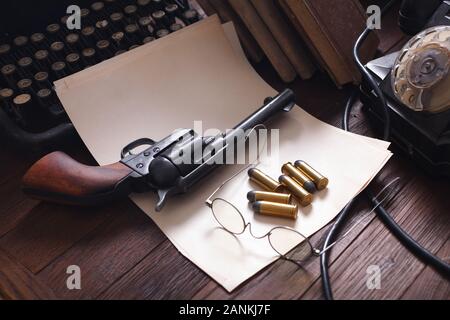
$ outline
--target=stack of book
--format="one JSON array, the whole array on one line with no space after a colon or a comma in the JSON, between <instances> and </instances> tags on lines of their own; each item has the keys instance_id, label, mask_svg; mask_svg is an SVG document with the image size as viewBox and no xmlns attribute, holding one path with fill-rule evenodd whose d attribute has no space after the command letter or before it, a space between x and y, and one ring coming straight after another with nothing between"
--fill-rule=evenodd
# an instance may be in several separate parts
<instances>
[{"instance_id":1,"label":"stack of book","mask_svg":"<svg viewBox=\"0 0 450 320\"><path fill-rule=\"evenodd\" d=\"M331 3L327 0L197 0L208 15L218 14L223 22L233 21L243 46L249 58L256 63L267 57L283 81L288 83L294 81L299 76L303 79L308 79L312 77L316 70L322 70L328 73L338 87L351 83L360 83L360 75L352 58L353 45L360 34L366 26L367 17L364 9L359 0L336 0ZM367 61L375 56L379 41L373 32L361 50L361 56Z\"/></svg>"}]
</instances>

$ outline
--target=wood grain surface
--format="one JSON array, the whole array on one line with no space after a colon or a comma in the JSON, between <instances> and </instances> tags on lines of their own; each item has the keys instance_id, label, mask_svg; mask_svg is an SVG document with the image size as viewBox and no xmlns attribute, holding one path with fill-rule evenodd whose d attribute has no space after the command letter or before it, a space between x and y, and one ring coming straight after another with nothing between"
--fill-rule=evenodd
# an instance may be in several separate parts
<instances>
[{"instance_id":1,"label":"wood grain surface","mask_svg":"<svg viewBox=\"0 0 450 320\"><path fill-rule=\"evenodd\" d=\"M300 268L290 262L279 260L229 294L178 252L150 219L127 199L101 208L73 208L44 203L28 199L20 192L20 178L35 159L27 158L0 142L0 276L0 299L242 299L323 299L318 259L311 259ZM372 215L354 228L351 233L333 248L330 259L331 279L336 299L450 299L450 282L410 254L390 233L376 216ZM376 191L393 178L400 177L401 193L385 205L396 221L425 247L442 258L450 262L450 214L450 182L429 177L400 154L396 154L371 188ZM295 81L291 86L296 93L299 105L320 119L339 127L344 106L352 88L337 90L330 79L322 74L316 74L310 81ZM375 135L360 106L352 110L351 130L366 135ZM66 268L71 265L79 265L82 271L82 289L70 291L66 286ZM256 67L257 71L278 90L286 87L266 61ZM372 291L366 287L367 267L377 264L381 269L381 289ZM369 209L366 199L360 198L346 227L352 226ZM83 146L73 146L65 152L88 165L94 163ZM393 50L401 47L403 39L393 32L394 39L384 35L381 47ZM329 226L312 236L311 242L317 246L321 246Z\"/></svg>"}]
</instances>

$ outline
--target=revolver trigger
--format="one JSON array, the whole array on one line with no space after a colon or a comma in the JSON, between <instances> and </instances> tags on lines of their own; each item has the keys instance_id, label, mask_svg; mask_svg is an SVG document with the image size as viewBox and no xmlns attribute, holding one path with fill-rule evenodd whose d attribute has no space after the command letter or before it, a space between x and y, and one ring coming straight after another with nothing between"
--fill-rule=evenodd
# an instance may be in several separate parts
<instances>
[{"instance_id":1,"label":"revolver trigger","mask_svg":"<svg viewBox=\"0 0 450 320\"><path fill-rule=\"evenodd\" d=\"M171 190L159 190L157 191L158 195L158 200L155 209L158 212L160 212L163 208L164 207L166 202L169 195L169 191Z\"/></svg>"}]
</instances>

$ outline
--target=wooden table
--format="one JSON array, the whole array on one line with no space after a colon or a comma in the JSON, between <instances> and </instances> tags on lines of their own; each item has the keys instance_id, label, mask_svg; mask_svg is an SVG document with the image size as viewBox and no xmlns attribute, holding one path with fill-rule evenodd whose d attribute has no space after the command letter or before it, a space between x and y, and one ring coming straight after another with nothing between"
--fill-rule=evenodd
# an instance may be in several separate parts
<instances>
[{"instance_id":1,"label":"wooden table","mask_svg":"<svg viewBox=\"0 0 450 320\"><path fill-rule=\"evenodd\" d=\"M7 147L0 141L0 299L31 299L52 298L77 299L321 299L322 295L318 258L311 260L301 268L287 261L276 261L231 294L229 294L178 252L152 221L129 200L120 201L102 208L81 209L43 203L26 198L20 191L20 178L34 159L29 159ZM334 247L330 259L331 278L336 299L450 299L450 282L419 261L398 242L375 216L371 216ZM383 184L398 176L401 180L402 192L386 206L400 225L430 251L450 261L450 187L448 181L439 181L428 176L400 154L396 154L371 189L379 190ZM349 89L337 90L325 76L319 74L308 82L298 81L291 86L297 94L298 104L320 119L335 126L339 126L345 101L349 94ZM67 268L71 265L79 265L82 271L82 289L70 291L66 288ZM352 116L351 129L362 134L373 135L366 118L357 107ZM372 264L381 267L381 290L369 290L366 285L368 275L367 270ZM261 75L278 89L284 88L270 67L264 63L257 68ZM360 199L347 226L351 226L369 208L365 199ZM83 146L73 146L68 152L80 160L92 162ZM382 44L383 51L390 51L398 41L387 37ZM328 227L311 237L314 244L321 245Z\"/></svg>"}]
</instances>

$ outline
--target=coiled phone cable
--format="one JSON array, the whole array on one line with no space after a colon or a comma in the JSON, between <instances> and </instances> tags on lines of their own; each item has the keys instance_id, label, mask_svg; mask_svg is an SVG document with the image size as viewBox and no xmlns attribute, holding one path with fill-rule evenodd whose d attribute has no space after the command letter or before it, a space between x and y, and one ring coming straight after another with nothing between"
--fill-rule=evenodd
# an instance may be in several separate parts
<instances>
[{"instance_id":1,"label":"coiled phone cable","mask_svg":"<svg viewBox=\"0 0 450 320\"><path fill-rule=\"evenodd\" d=\"M424 248L400 227L377 199L367 190L364 193L375 207L375 212L380 219L390 231L404 246L425 263L431 266L445 277L450 278L450 265L437 257ZM362 75L378 97L378 100L383 112L385 121L383 138L388 142L390 135L391 121L386 99L374 78L362 63L359 57L359 50L366 39L372 30L367 27L359 37L354 47L353 56L355 62ZM326 237L323 248L327 248L333 241L349 216L352 208L357 200L353 198L339 214ZM320 265L322 284L326 300L332 300L333 296L331 284L328 270L329 250L325 250L320 257ZM346 104L342 125L344 130L349 131L349 120L351 111L358 95L356 89ZM382 9L382 14L386 13L391 7L395 4L396 0L392 0Z\"/></svg>"}]
</instances>

